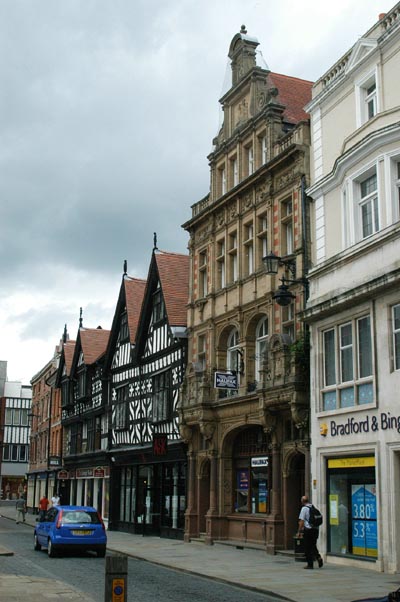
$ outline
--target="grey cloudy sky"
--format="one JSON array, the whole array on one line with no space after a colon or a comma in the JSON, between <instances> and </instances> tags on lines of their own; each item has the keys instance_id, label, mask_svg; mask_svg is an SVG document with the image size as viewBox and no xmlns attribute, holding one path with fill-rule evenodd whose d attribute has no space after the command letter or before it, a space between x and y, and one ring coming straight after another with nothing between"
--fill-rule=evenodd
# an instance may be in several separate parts
<instances>
[{"instance_id":1,"label":"grey cloudy sky","mask_svg":"<svg viewBox=\"0 0 400 602\"><path fill-rule=\"evenodd\" d=\"M312 80L317 79L394 4L394 0L338 0L329 3L313 0L139 0L0 0L0 359L8 361L8 380L22 380L26 385L51 357L66 322L71 338L76 338L80 307L84 307L84 326L110 328L121 281L123 260L127 258L129 274L146 278L153 242L153 232L158 232L158 248L186 253L187 236L180 226L190 217L190 206L208 193L209 176L207 156L219 124L219 103L228 64L227 54L230 42L244 22L249 34L258 38L264 59L273 71Z\"/></svg>"}]
</instances>

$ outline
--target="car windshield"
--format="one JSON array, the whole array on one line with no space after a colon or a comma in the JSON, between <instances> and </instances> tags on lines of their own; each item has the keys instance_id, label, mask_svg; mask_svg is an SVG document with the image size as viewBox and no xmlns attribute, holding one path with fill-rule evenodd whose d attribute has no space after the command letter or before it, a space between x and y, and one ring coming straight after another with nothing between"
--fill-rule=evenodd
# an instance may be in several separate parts
<instances>
[{"instance_id":1,"label":"car windshield","mask_svg":"<svg viewBox=\"0 0 400 602\"><path fill-rule=\"evenodd\" d=\"M82 524L84 523L95 524L99 524L100 520L98 514L94 512L87 511L81 510L63 510L62 512L61 523L64 524L78 523Z\"/></svg>"}]
</instances>

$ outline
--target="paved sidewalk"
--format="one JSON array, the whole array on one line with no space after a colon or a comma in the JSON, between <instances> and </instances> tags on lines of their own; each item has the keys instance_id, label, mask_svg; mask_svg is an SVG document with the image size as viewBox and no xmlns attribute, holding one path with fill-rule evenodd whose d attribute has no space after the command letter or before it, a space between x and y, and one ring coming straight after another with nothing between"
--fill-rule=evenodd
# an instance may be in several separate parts
<instances>
[{"instance_id":1,"label":"paved sidewalk","mask_svg":"<svg viewBox=\"0 0 400 602\"><path fill-rule=\"evenodd\" d=\"M304 564L289 557L266 555L263 551L248 549L240 549L220 544L212 546L194 542L190 543L156 537L136 535L120 532L108 531L108 550L191 573L205 576L267 593L296 602L345 602L370 597L382 597L400 587L400 574L393 575L381 573L372 570L338 566L326 563L322 569L315 568L313 572L303 570ZM10 593L14 591L10 576L0 575L0 600L26 600L27 585L25 583L25 596L20 598L10 597ZM59 594L59 599L78 601L84 599L68 589ZM1 506L0 512L2 516L14 519L14 508ZM34 526L36 517L27 514L27 524ZM33 592L33 579L30 577L29 592ZM17 577L16 587L21 585ZM30 597L31 602L36 602L34 597ZM135 577L130 577L132 583Z\"/></svg>"}]
</instances>

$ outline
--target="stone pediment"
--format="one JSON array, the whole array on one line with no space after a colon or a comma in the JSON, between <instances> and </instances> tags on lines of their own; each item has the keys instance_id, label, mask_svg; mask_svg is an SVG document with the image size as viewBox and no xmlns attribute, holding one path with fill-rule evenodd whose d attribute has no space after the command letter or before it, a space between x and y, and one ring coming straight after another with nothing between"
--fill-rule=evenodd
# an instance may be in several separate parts
<instances>
[{"instance_id":1,"label":"stone pediment","mask_svg":"<svg viewBox=\"0 0 400 602\"><path fill-rule=\"evenodd\" d=\"M355 68L358 64L362 62L366 56L370 54L376 47L378 43L376 39L366 38L360 38L354 46L347 64L346 71L348 72Z\"/></svg>"}]
</instances>

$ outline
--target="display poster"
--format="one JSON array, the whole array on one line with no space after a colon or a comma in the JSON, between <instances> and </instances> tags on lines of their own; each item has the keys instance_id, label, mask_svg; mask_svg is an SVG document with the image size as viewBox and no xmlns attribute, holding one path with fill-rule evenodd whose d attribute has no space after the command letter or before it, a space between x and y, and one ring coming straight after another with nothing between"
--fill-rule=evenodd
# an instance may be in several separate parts
<instances>
[{"instance_id":1,"label":"display poster","mask_svg":"<svg viewBox=\"0 0 400 602\"><path fill-rule=\"evenodd\" d=\"M243 469L238 471L237 476L237 488L241 491L248 491L249 483L249 470L247 469Z\"/></svg>"},{"instance_id":2,"label":"display poster","mask_svg":"<svg viewBox=\"0 0 400 602\"><path fill-rule=\"evenodd\" d=\"M330 525L338 525L339 523L339 515L338 511L339 499L338 495L334 494L330 495L329 496L329 519Z\"/></svg>"},{"instance_id":3,"label":"display poster","mask_svg":"<svg viewBox=\"0 0 400 602\"><path fill-rule=\"evenodd\" d=\"M259 505L258 512L262 512L263 513L267 512L267 483L266 479L260 479L259 482Z\"/></svg>"},{"instance_id":4,"label":"display poster","mask_svg":"<svg viewBox=\"0 0 400 602\"><path fill-rule=\"evenodd\" d=\"M352 545L353 553L365 556L377 557L377 526L376 519L377 515L376 498L376 488L375 484L358 484L352 486Z\"/></svg>"}]
</instances>

